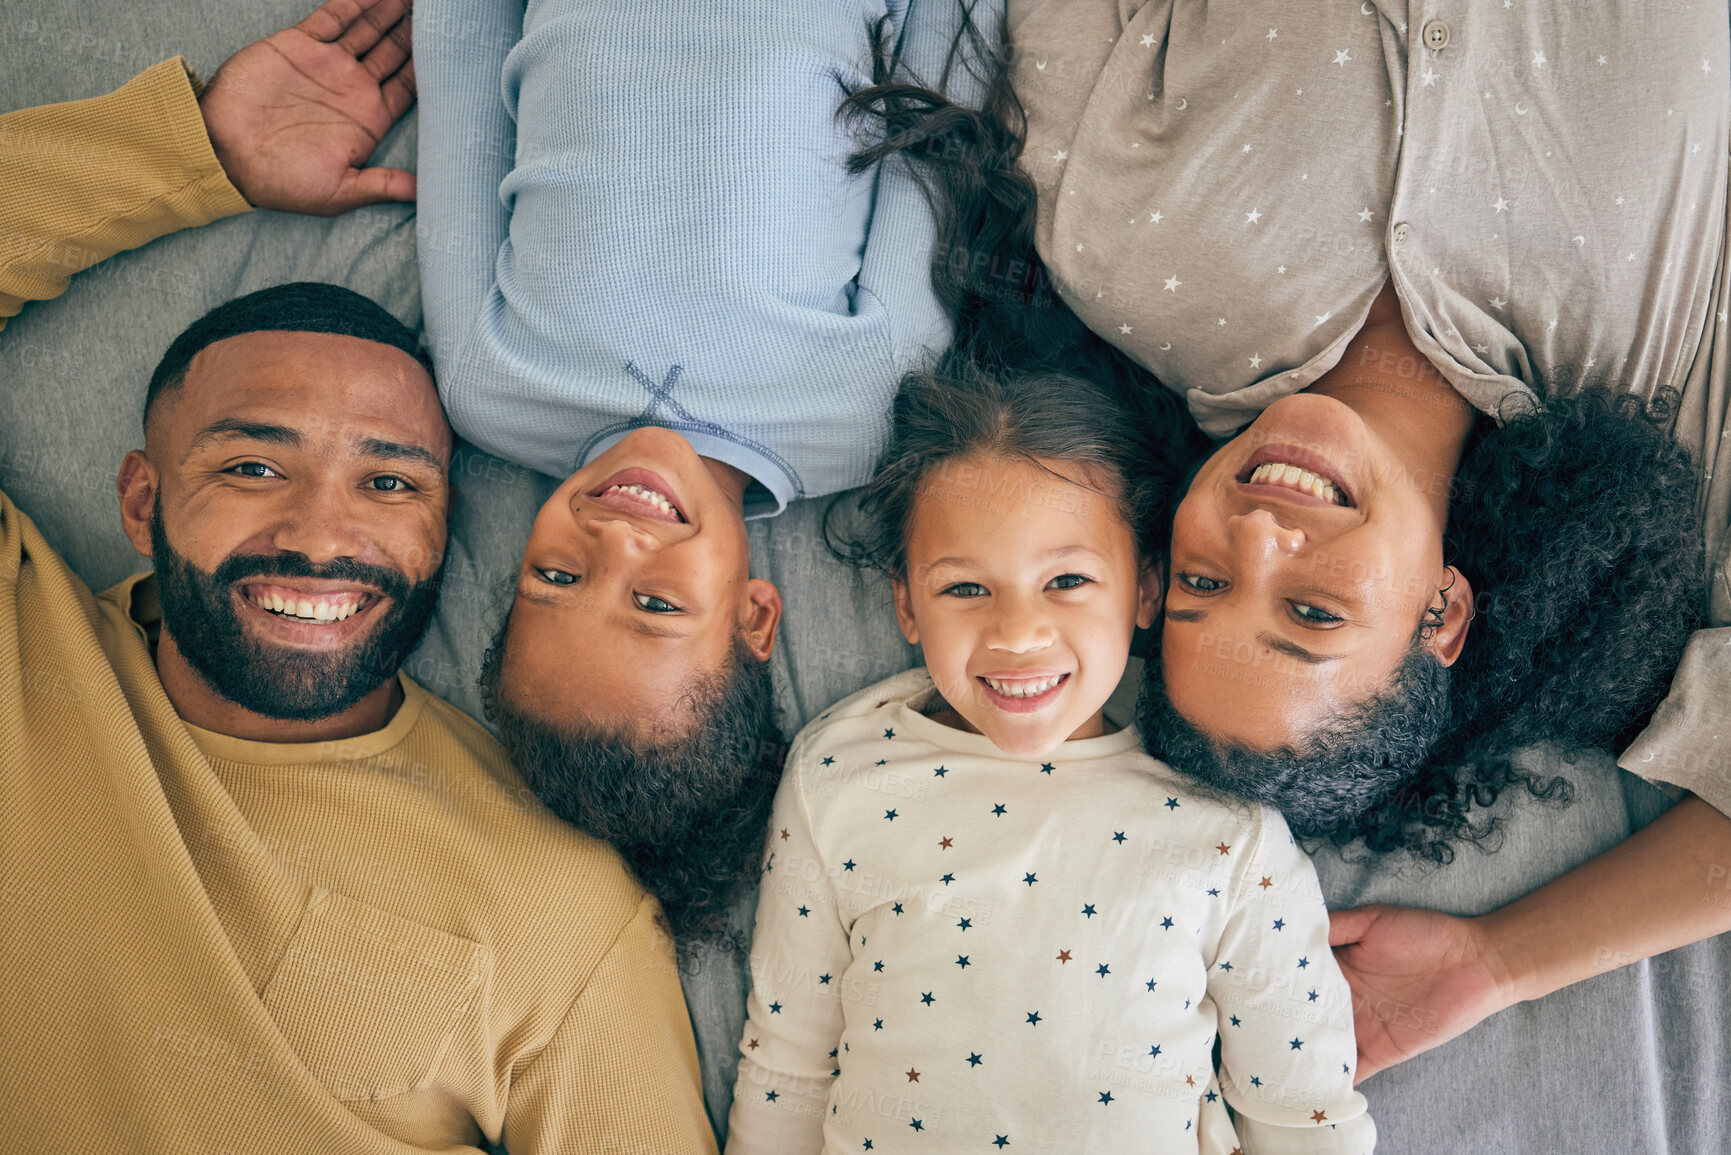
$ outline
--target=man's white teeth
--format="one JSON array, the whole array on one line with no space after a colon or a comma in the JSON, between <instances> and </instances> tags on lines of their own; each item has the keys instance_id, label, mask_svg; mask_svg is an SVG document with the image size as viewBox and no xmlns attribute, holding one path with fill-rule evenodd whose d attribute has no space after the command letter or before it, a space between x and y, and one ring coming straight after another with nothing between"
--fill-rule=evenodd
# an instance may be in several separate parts
<instances>
[{"instance_id":1,"label":"man's white teeth","mask_svg":"<svg viewBox=\"0 0 1731 1155\"><path fill-rule=\"evenodd\" d=\"M628 494L647 501L653 504L670 517L679 518L679 513L669 499L659 492L637 484L615 485L609 491Z\"/></svg>"},{"instance_id":2,"label":"man's white teeth","mask_svg":"<svg viewBox=\"0 0 1731 1155\"><path fill-rule=\"evenodd\" d=\"M989 678L983 679L991 689L1004 696L1015 698L1028 698L1037 696L1051 690L1063 680L1062 674L1032 680L1005 681Z\"/></svg>"},{"instance_id":3,"label":"man's white teeth","mask_svg":"<svg viewBox=\"0 0 1731 1155\"><path fill-rule=\"evenodd\" d=\"M251 599L259 607L278 614L309 621L326 622L336 622L345 620L361 608L361 600L344 600L336 603L321 601L316 603L309 599L285 599L279 594L272 592L256 596Z\"/></svg>"},{"instance_id":4,"label":"man's white teeth","mask_svg":"<svg viewBox=\"0 0 1731 1155\"><path fill-rule=\"evenodd\" d=\"M1333 483L1322 477L1295 465L1278 462L1269 462L1257 467L1248 480L1253 484L1271 484L1293 489L1341 506L1347 505L1345 497Z\"/></svg>"}]
</instances>

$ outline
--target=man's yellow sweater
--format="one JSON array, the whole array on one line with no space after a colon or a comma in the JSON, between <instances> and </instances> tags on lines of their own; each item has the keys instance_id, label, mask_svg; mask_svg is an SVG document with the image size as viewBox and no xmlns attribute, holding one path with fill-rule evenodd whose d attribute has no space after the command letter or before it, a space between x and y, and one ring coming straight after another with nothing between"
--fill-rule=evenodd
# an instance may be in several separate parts
<instances>
[{"instance_id":1,"label":"man's yellow sweater","mask_svg":"<svg viewBox=\"0 0 1731 1155\"><path fill-rule=\"evenodd\" d=\"M404 678L404 703L384 730L340 742L288 745L244 741L196 729L178 718L156 674L148 633L157 619L153 578L135 577L96 598L0 493L0 1148L8 1151L304 1153L454 1151L501 1139L515 1155L547 1151L682 1152L712 1150L687 1014L658 912L610 850L561 824L535 802L481 726ZM0 117L0 324L26 301L56 295L73 272L121 248L246 208L211 157L185 68L170 60L110 96Z\"/></svg>"}]
</instances>

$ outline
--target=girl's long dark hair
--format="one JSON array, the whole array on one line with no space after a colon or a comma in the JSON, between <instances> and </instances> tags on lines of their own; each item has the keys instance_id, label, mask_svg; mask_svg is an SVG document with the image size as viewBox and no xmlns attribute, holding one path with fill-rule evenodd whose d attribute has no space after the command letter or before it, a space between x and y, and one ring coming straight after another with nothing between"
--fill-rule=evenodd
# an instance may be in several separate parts
<instances>
[{"instance_id":1,"label":"girl's long dark hair","mask_svg":"<svg viewBox=\"0 0 1731 1155\"><path fill-rule=\"evenodd\" d=\"M977 372L1009 379L1048 374L1097 387L1109 395L1122 421L1134 426L1146 475L1131 487L1155 499L1131 501L1144 558L1163 556L1169 539L1171 500L1177 482L1209 447L1179 398L1143 367L1087 327L1058 296L1034 245L1036 188L1019 167L1026 131L1026 115L1010 84L1003 37L983 31L966 10L940 76L908 76L890 49L886 21L878 24L872 86L849 93L837 114L859 130L864 142L848 161L855 173L886 164L906 164L932 205L938 227L931 271L933 291L954 322L954 341L940 373L972 380ZM961 77L980 90L977 108L943 95Z\"/></svg>"}]
</instances>

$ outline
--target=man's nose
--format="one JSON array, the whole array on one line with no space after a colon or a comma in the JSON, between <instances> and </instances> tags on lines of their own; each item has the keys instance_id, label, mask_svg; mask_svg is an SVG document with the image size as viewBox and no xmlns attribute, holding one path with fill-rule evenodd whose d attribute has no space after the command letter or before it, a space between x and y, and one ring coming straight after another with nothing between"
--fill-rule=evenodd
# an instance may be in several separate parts
<instances>
[{"instance_id":1,"label":"man's nose","mask_svg":"<svg viewBox=\"0 0 1731 1155\"><path fill-rule=\"evenodd\" d=\"M349 488L339 482L298 486L271 535L271 544L280 552L302 554L315 565L343 557L359 557L367 552L370 541L364 531L364 511L351 508Z\"/></svg>"}]
</instances>

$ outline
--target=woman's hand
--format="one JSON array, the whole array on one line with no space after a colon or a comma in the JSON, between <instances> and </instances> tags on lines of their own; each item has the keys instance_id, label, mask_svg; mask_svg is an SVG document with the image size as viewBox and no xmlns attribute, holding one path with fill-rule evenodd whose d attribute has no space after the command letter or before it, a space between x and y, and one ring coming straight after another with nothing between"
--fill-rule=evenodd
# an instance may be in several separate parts
<instances>
[{"instance_id":1,"label":"woman's hand","mask_svg":"<svg viewBox=\"0 0 1731 1155\"><path fill-rule=\"evenodd\" d=\"M218 161L241 194L256 207L327 216L373 202L414 200L415 176L400 169L362 168L387 131L415 101L415 86L410 34L410 0L330 0L297 25L241 49L218 69L199 102Z\"/></svg>"},{"instance_id":2,"label":"woman's hand","mask_svg":"<svg viewBox=\"0 0 1731 1155\"><path fill-rule=\"evenodd\" d=\"M1371 906L1331 913L1330 944L1351 988L1358 1051L1357 1082L1451 1039L1514 1002L1513 985L1479 921L1408 907Z\"/></svg>"}]
</instances>

